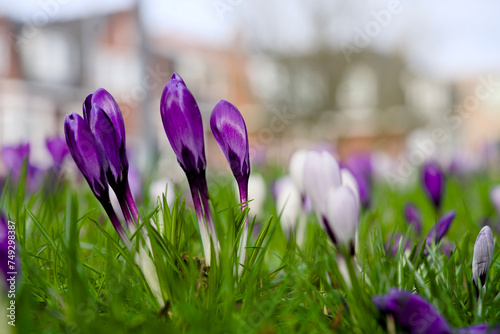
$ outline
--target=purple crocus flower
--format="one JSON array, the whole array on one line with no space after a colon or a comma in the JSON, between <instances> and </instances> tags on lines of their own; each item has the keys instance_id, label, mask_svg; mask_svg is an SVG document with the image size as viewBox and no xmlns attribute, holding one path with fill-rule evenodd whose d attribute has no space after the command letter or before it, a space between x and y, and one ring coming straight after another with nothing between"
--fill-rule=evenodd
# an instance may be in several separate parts
<instances>
[{"instance_id":1,"label":"purple crocus flower","mask_svg":"<svg viewBox=\"0 0 500 334\"><path fill-rule=\"evenodd\" d=\"M422 215L418 207L412 202L407 202L404 207L404 217L408 224L412 224L416 233L420 235L422 228Z\"/></svg>"},{"instance_id":2,"label":"purple crocus flower","mask_svg":"<svg viewBox=\"0 0 500 334\"><path fill-rule=\"evenodd\" d=\"M103 156L103 152L98 147L98 145L88 125L82 117L75 113L66 116L64 126L67 144L71 154L77 166L83 174L96 198L99 200L109 217L115 229L125 244L130 247L130 242L113 209L110 201L108 189L108 182L105 172L108 168L107 161Z\"/></svg>"},{"instance_id":3,"label":"purple crocus flower","mask_svg":"<svg viewBox=\"0 0 500 334\"><path fill-rule=\"evenodd\" d=\"M212 112L210 120L210 124L212 132L218 144L228 161L234 176L238 184L240 192L240 198L242 202L247 202L248 180L250 173L249 150L248 138L246 126L243 117L236 107L227 101L222 100L217 103Z\"/></svg>"},{"instance_id":4,"label":"purple crocus flower","mask_svg":"<svg viewBox=\"0 0 500 334\"><path fill-rule=\"evenodd\" d=\"M120 108L110 93L101 87L92 94L88 95L83 105L84 118L89 125L94 136L99 149L103 152L102 156L106 159L108 168L105 170L109 184L116 194L125 218L128 225L131 230L135 230L135 225L139 220L139 213L131 192L128 179L129 165L127 155L126 144L125 127L123 117Z\"/></svg>"},{"instance_id":5,"label":"purple crocus flower","mask_svg":"<svg viewBox=\"0 0 500 334\"><path fill-rule=\"evenodd\" d=\"M238 185L240 196L240 202L244 203L248 201L248 182L250 174L249 146L246 125L241 114L235 106L226 100L220 100L213 109L210 120L210 124L212 132L218 144L230 166ZM245 223L240 246L239 259L244 262L246 244L248 233L248 216ZM241 207L242 211L246 206L246 204Z\"/></svg>"},{"instance_id":6,"label":"purple crocus flower","mask_svg":"<svg viewBox=\"0 0 500 334\"><path fill-rule=\"evenodd\" d=\"M478 287L480 281L482 286L484 286L493 256L494 250L494 241L492 232L489 226L484 226L481 230L476 240L474 245L474 249L472 265L472 277L474 285Z\"/></svg>"},{"instance_id":7,"label":"purple crocus flower","mask_svg":"<svg viewBox=\"0 0 500 334\"><path fill-rule=\"evenodd\" d=\"M2 149L2 157L7 168L9 170L12 172L13 176L18 177L20 176L25 162L29 159L30 147L30 143L23 143L25 144L20 144L16 146L4 146Z\"/></svg>"},{"instance_id":8,"label":"purple crocus flower","mask_svg":"<svg viewBox=\"0 0 500 334\"><path fill-rule=\"evenodd\" d=\"M392 315L402 331L406 331L411 334L412 333L443 334L452 333L452 330L444 317L432 305L419 295L406 291L396 289L392 289L388 294L375 296L372 299L375 305L382 314L388 314Z\"/></svg>"},{"instance_id":9,"label":"purple crocus flower","mask_svg":"<svg viewBox=\"0 0 500 334\"><path fill-rule=\"evenodd\" d=\"M205 174L206 164L204 145L204 134L201 114L195 99L178 74L173 73L171 79L165 86L161 97L160 108L163 125L168 139L180 165L184 171L189 183L195 209L198 219L198 223L206 260L210 263L211 252L210 241L211 237L217 255L219 245L208 202L209 198Z\"/></svg>"},{"instance_id":10,"label":"purple crocus flower","mask_svg":"<svg viewBox=\"0 0 500 334\"><path fill-rule=\"evenodd\" d=\"M430 247L433 243L437 244L442 239L449 229L456 215L456 210L451 210L443 215L436 223L432 228L427 235L427 239L426 244ZM427 247L423 253L428 254Z\"/></svg>"},{"instance_id":11,"label":"purple crocus flower","mask_svg":"<svg viewBox=\"0 0 500 334\"><path fill-rule=\"evenodd\" d=\"M444 190L444 175L439 165L432 161L427 163L423 167L423 175L422 179L424 188L427 195L434 206L438 211L440 209Z\"/></svg>"},{"instance_id":12,"label":"purple crocus flower","mask_svg":"<svg viewBox=\"0 0 500 334\"><path fill-rule=\"evenodd\" d=\"M61 168L64 159L69 152L69 150L66 142L63 138L59 136L54 136L56 137L46 139L46 146L53 160L54 168L59 171Z\"/></svg>"}]
</instances>

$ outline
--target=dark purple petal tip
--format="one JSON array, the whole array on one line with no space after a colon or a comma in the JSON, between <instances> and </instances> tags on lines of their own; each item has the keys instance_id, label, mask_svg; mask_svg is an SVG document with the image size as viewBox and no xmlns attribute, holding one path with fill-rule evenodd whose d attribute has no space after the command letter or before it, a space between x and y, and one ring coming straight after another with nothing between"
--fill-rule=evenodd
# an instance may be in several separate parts
<instances>
[{"instance_id":1,"label":"dark purple petal tip","mask_svg":"<svg viewBox=\"0 0 500 334\"><path fill-rule=\"evenodd\" d=\"M375 305L382 314L391 314L401 329L410 333L452 333L452 330L443 316L435 309L433 305L417 294L407 291L393 289L387 294L375 296L372 299Z\"/></svg>"},{"instance_id":2,"label":"dark purple petal tip","mask_svg":"<svg viewBox=\"0 0 500 334\"><path fill-rule=\"evenodd\" d=\"M245 122L241 114L235 106L226 100L222 100L217 103L212 112L210 120L211 129L218 144L230 165L232 171L238 182L247 182L250 173L249 152L248 136Z\"/></svg>"}]
</instances>

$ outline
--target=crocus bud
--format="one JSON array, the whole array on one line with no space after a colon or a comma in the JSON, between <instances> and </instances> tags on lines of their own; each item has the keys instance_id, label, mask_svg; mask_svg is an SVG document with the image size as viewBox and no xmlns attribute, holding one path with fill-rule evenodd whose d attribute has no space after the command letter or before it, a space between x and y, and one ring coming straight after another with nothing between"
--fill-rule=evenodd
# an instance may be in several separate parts
<instances>
[{"instance_id":1,"label":"crocus bud","mask_svg":"<svg viewBox=\"0 0 500 334\"><path fill-rule=\"evenodd\" d=\"M327 200L330 189L339 187L341 184L340 168L336 160L328 152L316 152L312 151L308 153L304 169L304 186L306 195L308 196L320 222L327 216Z\"/></svg>"},{"instance_id":2,"label":"crocus bud","mask_svg":"<svg viewBox=\"0 0 500 334\"><path fill-rule=\"evenodd\" d=\"M126 187L129 166L126 149L125 128L122 114L116 102L109 92L101 87L92 94L88 95L83 105L84 118L89 125L99 147L104 153L104 157L108 160L107 164L109 168L106 172L110 185L120 198Z\"/></svg>"},{"instance_id":3,"label":"crocus bud","mask_svg":"<svg viewBox=\"0 0 500 334\"><path fill-rule=\"evenodd\" d=\"M429 162L423 166L423 185L426 193L430 200L433 204L436 209L440 209L443 194L444 190L444 176L442 171L440 167L434 162Z\"/></svg>"},{"instance_id":4,"label":"crocus bud","mask_svg":"<svg viewBox=\"0 0 500 334\"><path fill-rule=\"evenodd\" d=\"M478 287L480 282L483 287L485 284L489 268L493 257L494 249L494 241L492 232L489 226L484 226L481 230L478 236L474 245L474 251L472 265L472 280L476 287Z\"/></svg>"},{"instance_id":5,"label":"crocus bud","mask_svg":"<svg viewBox=\"0 0 500 334\"><path fill-rule=\"evenodd\" d=\"M195 99L178 74L174 73L169 81L165 86L161 97L160 108L162 121L168 139L180 165L187 177L190 187L194 205L198 220L198 224L207 263L210 263L211 250L210 241L211 236L217 255L219 246L208 202L209 198L205 175L206 163L204 145L204 134L201 114ZM205 223L205 216L208 221Z\"/></svg>"},{"instance_id":6,"label":"crocus bud","mask_svg":"<svg viewBox=\"0 0 500 334\"><path fill-rule=\"evenodd\" d=\"M240 202L244 203L248 201L248 188L250 172L249 147L246 125L241 114L235 106L226 100L220 100L213 109L210 120L210 124L212 132L218 144L230 166L238 185L240 196ZM245 221L238 254L240 262L244 262L245 258L246 246L248 234L248 216ZM246 205L243 205L241 208L242 211Z\"/></svg>"},{"instance_id":7,"label":"crocus bud","mask_svg":"<svg viewBox=\"0 0 500 334\"><path fill-rule=\"evenodd\" d=\"M117 192L117 196L120 196L118 189L122 185L128 174L128 160L125 153L124 159L122 159L120 152L122 148L122 143L120 143L118 135L111 120L101 107L95 104L91 110L90 115L90 122L89 124L98 146L102 151L107 161L107 165L108 167L106 171L108 181L111 187Z\"/></svg>"},{"instance_id":8,"label":"crocus bud","mask_svg":"<svg viewBox=\"0 0 500 334\"><path fill-rule=\"evenodd\" d=\"M62 138L58 136L46 139L46 146L53 160L54 167L58 170L61 168L64 159L69 152L69 150L66 141Z\"/></svg>"},{"instance_id":9,"label":"crocus bud","mask_svg":"<svg viewBox=\"0 0 500 334\"><path fill-rule=\"evenodd\" d=\"M69 150L76 164L86 179L95 196L100 200L109 200L107 177L106 179L105 171L107 168L107 160L103 159L102 153L98 148L97 144L89 126L80 115L73 113L65 117L64 129Z\"/></svg>"},{"instance_id":10,"label":"crocus bud","mask_svg":"<svg viewBox=\"0 0 500 334\"><path fill-rule=\"evenodd\" d=\"M343 184L342 186L337 187L333 187L329 190L327 200L327 215L323 226L327 234L335 244L350 245L353 250L356 231L358 224L359 224L360 212L359 202L352 190Z\"/></svg>"},{"instance_id":11,"label":"crocus bud","mask_svg":"<svg viewBox=\"0 0 500 334\"><path fill-rule=\"evenodd\" d=\"M413 225L414 229L417 234L420 234L422 227L422 215L419 209L415 204L411 202L407 202L404 207L404 216L407 223Z\"/></svg>"},{"instance_id":12,"label":"crocus bud","mask_svg":"<svg viewBox=\"0 0 500 334\"><path fill-rule=\"evenodd\" d=\"M227 160L240 189L240 197L242 201L247 201L248 179L250 174L249 151L248 137L245 123L242 116L236 107L227 101L222 100L217 103L212 112L210 120L210 124L212 132L219 146Z\"/></svg>"},{"instance_id":13,"label":"crocus bud","mask_svg":"<svg viewBox=\"0 0 500 334\"><path fill-rule=\"evenodd\" d=\"M67 144L75 163L82 173L87 181L92 191L103 207L108 215L115 229L125 244L130 248L131 244L112 207L109 196L108 184L105 172L107 169L107 161L103 155L103 152L99 148L89 126L80 115L74 113L66 116L64 126Z\"/></svg>"},{"instance_id":14,"label":"crocus bud","mask_svg":"<svg viewBox=\"0 0 500 334\"><path fill-rule=\"evenodd\" d=\"M427 235L427 239L426 243L429 247L434 243L436 244L442 239L449 229L456 215L456 210L451 210L443 215L436 223L432 228ZM427 247L423 253L428 254Z\"/></svg>"},{"instance_id":15,"label":"crocus bud","mask_svg":"<svg viewBox=\"0 0 500 334\"><path fill-rule=\"evenodd\" d=\"M355 195L359 206L360 205L361 205L359 189L358 183L356 179L353 175L348 169L343 168L342 167L340 171L341 173L341 178L342 184L348 187Z\"/></svg>"},{"instance_id":16,"label":"crocus bud","mask_svg":"<svg viewBox=\"0 0 500 334\"><path fill-rule=\"evenodd\" d=\"M92 94L88 95L84 102L83 107L84 118L89 125L91 124L91 111L94 106L95 105L99 106L106 114L109 118L115 130L117 138L116 140L121 146L125 147L125 127L123 117L120 109L118 105L110 93L103 89L104 88L100 88Z\"/></svg>"},{"instance_id":17,"label":"crocus bud","mask_svg":"<svg viewBox=\"0 0 500 334\"><path fill-rule=\"evenodd\" d=\"M498 215L499 214L500 216L500 185L492 188L490 192L490 199Z\"/></svg>"},{"instance_id":18,"label":"crocus bud","mask_svg":"<svg viewBox=\"0 0 500 334\"><path fill-rule=\"evenodd\" d=\"M160 106L162 120L165 132L180 165L185 172L188 178L196 178L205 175L206 163L204 145L204 134L201 114L195 99L178 74L174 73L171 79L166 85L162 93Z\"/></svg>"},{"instance_id":19,"label":"crocus bud","mask_svg":"<svg viewBox=\"0 0 500 334\"><path fill-rule=\"evenodd\" d=\"M290 160L289 167L289 173L301 195L304 199L305 196L304 181L304 170L307 157L309 151L303 150L299 150L294 152Z\"/></svg>"},{"instance_id":20,"label":"crocus bud","mask_svg":"<svg viewBox=\"0 0 500 334\"><path fill-rule=\"evenodd\" d=\"M392 289L388 294L375 296L372 299L375 305L380 312L385 315L389 314L393 316L398 328L397 332L418 333L435 333L450 334L453 332L451 328L444 317L436 310L432 304L428 302L422 297L409 291L405 291Z\"/></svg>"}]
</instances>

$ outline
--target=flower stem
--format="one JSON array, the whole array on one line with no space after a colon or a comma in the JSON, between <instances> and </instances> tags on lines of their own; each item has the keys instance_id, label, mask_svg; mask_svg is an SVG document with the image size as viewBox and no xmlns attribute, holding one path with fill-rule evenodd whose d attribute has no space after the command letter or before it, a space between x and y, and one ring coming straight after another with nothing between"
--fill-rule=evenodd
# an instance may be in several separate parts
<instances>
[{"instance_id":1,"label":"flower stem","mask_svg":"<svg viewBox=\"0 0 500 334\"><path fill-rule=\"evenodd\" d=\"M123 228L108 198L107 200L103 200L101 203L110 219L113 226L127 248L129 250L131 250L132 246L131 242Z\"/></svg>"},{"instance_id":2,"label":"flower stem","mask_svg":"<svg viewBox=\"0 0 500 334\"><path fill-rule=\"evenodd\" d=\"M207 226L204 216L199 192L198 187L196 183L193 179L189 178L188 179L194 206L198 221L198 225L202 244L207 265L211 260L211 255L210 238L208 233Z\"/></svg>"}]
</instances>

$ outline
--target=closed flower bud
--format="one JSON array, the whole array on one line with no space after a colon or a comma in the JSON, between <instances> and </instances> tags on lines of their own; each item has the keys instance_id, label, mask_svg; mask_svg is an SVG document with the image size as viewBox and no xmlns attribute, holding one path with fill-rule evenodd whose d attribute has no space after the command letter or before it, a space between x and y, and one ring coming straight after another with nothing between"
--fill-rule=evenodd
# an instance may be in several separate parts
<instances>
[{"instance_id":1,"label":"closed flower bud","mask_svg":"<svg viewBox=\"0 0 500 334\"><path fill-rule=\"evenodd\" d=\"M171 79L166 85L163 91L160 104L161 116L165 132L180 165L185 172L188 178L194 178L205 175L206 163L204 145L204 134L201 114L195 99L178 74L174 73Z\"/></svg>"},{"instance_id":2,"label":"closed flower bud","mask_svg":"<svg viewBox=\"0 0 500 334\"><path fill-rule=\"evenodd\" d=\"M327 213L327 200L330 189L339 187L341 184L340 168L336 160L327 152L318 152L310 151L307 156L304 168L304 186L306 195L308 196L320 222L326 217Z\"/></svg>"},{"instance_id":3,"label":"closed flower bud","mask_svg":"<svg viewBox=\"0 0 500 334\"><path fill-rule=\"evenodd\" d=\"M240 189L240 197L242 201L246 201L248 184L248 179L250 174L249 151L248 137L245 123L243 117L236 107L227 101L222 100L217 103L212 112L210 120L210 124L212 132L219 146L227 160Z\"/></svg>"},{"instance_id":4,"label":"closed flower bud","mask_svg":"<svg viewBox=\"0 0 500 334\"><path fill-rule=\"evenodd\" d=\"M117 192L117 196L120 196L120 191L117 191L127 177L129 166L127 156L122 161L120 152L122 144L120 143L118 135L110 119L101 107L95 104L91 110L90 123L90 127L99 148L102 152L106 159L108 168L106 171L108 181L111 187Z\"/></svg>"},{"instance_id":5,"label":"closed flower bud","mask_svg":"<svg viewBox=\"0 0 500 334\"><path fill-rule=\"evenodd\" d=\"M204 145L204 134L201 114L195 99L179 75L174 73L169 82L165 85L160 102L160 112L165 132L180 165L187 177L189 183L194 206L198 220L198 225L207 263L211 261L211 239L214 245L217 256L219 252L219 244L209 206L209 198L205 175L206 163Z\"/></svg>"},{"instance_id":6,"label":"closed flower bud","mask_svg":"<svg viewBox=\"0 0 500 334\"><path fill-rule=\"evenodd\" d=\"M357 227L359 223L360 213L360 208L358 199L351 189L344 185L336 188L331 188L328 194L327 201L327 213L324 225L327 234L335 244L341 244L350 246L354 246L354 243Z\"/></svg>"},{"instance_id":7,"label":"closed flower bud","mask_svg":"<svg viewBox=\"0 0 500 334\"><path fill-rule=\"evenodd\" d=\"M359 188L358 183L356 179L352 173L347 169L343 168L341 168L341 176L342 184L348 187L355 195L358 202L358 205L361 205Z\"/></svg>"},{"instance_id":8,"label":"closed flower bud","mask_svg":"<svg viewBox=\"0 0 500 334\"><path fill-rule=\"evenodd\" d=\"M109 199L107 178L104 171L107 169L107 162L103 159L102 154L98 147L94 137L88 125L80 115L73 113L66 117L64 126L67 144L71 154L76 164L86 179L92 191L99 200L105 200Z\"/></svg>"},{"instance_id":9,"label":"closed flower bud","mask_svg":"<svg viewBox=\"0 0 500 334\"><path fill-rule=\"evenodd\" d=\"M449 229L456 215L456 210L451 210L443 215L436 223L428 233L426 241L427 245L430 246L434 243L437 244L445 235ZM423 253L428 254L427 247Z\"/></svg>"},{"instance_id":10,"label":"closed flower bud","mask_svg":"<svg viewBox=\"0 0 500 334\"><path fill-rule=\"evenodd\" d=\"M423 180L422 178L424 188L427 195L433 204L436 209L439 209L441 205L444 189L444 176L442 171L440 167L434 162L429 162L423 166Z\"/></svg>"},{"instance_id":11,"label":"closed flower bud","mask_svg":"<svg viewBox=\"0 0 500 334\"><path fill-rule=\"evenodd\" d=\"M472 265L472 279L475 285L478 286L480 282L483 287L485 284L489 268L493 257L494 249L494 241L492 232L489 226L484 226L481 230L478 236L474 245L474 251Z\"/></svg>"}]
</instances>

